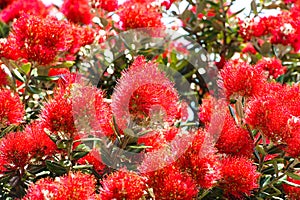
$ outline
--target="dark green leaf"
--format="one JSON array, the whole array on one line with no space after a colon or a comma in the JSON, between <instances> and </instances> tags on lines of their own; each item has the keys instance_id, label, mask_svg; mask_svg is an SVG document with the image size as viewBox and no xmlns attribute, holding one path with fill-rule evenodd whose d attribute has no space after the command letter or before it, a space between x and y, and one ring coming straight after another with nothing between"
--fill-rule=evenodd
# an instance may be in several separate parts
<instances>
[{"instance_id":1,"label":"dark green leaf","mask_svg":"<svg viewBox=\"0 0 300 200\"><path fill-rule=\"evenodd\" d=\"M54 81L59 79L61 77L59 76L37 76L33 78L37 80L48 81Z\"/></svg>"},{"instance_id":2,"label":"dark green leaf","mask_svg":"<svg viewBox=\"0 0 300 200\"><path fill-rule=\"evenodd\" d=\"M296 180L300 180L300 176L291 172L287 172L287 174L286 172L287 176L291 177L291 178Z\"/></svg>"},{"instance_id":3,"label":"dark green leaf","mask_svg":"<svg viewBox=\"0 0 300 200\"><path fill-rule=\"evenodd\" d=\"M48 170L53 173L60 175L62 175L66 173L67 172L66 168L61 165L58 163L51 161L46 161L46 165Z\"/></svg>"},{"instance_id":4,"label":"dark green leaf","mask_svg":"<svg viewBox=\"0 0 300 200\"><path fill-rule=\"evenodd\" d=\"M15 78L23 83L25 82L25 79L20 73L17 69L13 69L12 72L12 74Z\"/></svg>"},{"instance_id":5,"label":"dark green leaf","mask_svg":"<svg viewBox=\"0 0 300 200\"><path fill-rule=\"evenodd\" d=\"M28 92L34 94L39 94L43 91L38 88L33 86L28 86L27 89Z\"/></svg>"},{"instance_id":6,"label":"dark green leaf","mask_svg":"<svg viewBox=\"0 0 300 200\"><path fill-rule=\"evenodd\" d=\"M87 151L85 152L73 152L73 157L72 155L73 159L77 160L85 156L90 152Z\"/></svg>"}]
</instances>

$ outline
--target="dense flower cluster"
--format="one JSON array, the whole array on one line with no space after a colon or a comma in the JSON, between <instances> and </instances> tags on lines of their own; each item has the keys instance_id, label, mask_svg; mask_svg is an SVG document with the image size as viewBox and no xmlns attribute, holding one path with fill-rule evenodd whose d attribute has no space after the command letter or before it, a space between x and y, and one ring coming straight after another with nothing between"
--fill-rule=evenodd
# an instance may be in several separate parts
<instances>
[{"instance_id":1,"label":"dense flower cluster","mask_svg":"<svg viewBox=\"0 0 300 200\"><path fill-rule=\"evenodd\" d=\"M283 11L279 14L274 16L267 16L254 18L249 21L240 21L240 28L239 32L245 41L249 41L253 38L258 37L267 36L270 43L276 44L291 45L297 53L300 47L299 38L299 31L300 31L299 27L300 19L298 14L299 10L299 6L296 6L288 11Z\"/></svg>"},{"instance_id":2,"label":"dense flower cluster","mask_svg":"<svg viewBox=\"0 0 300 200\"><path fill-rule=\"evenodd\" d=\"M253 165L252 161L242 157L227 157L229 158L224 158L222 161L222 168L221 170L222 174L222 178L219 184L222 188L224 190L225 194L234 196L236 198L240 197L244 194L249 195L253 189L258 187L258 179L259 175L256 171L256 169Z\"/></svg>"},{"instance_id":3,"label":"dense flower cluster","mask_svg":"<svg viewBox=\"0 0 300 200\"><path fill-rule=\"evenodd\" d=\"M131 118L136 123L142 125L148 125L152 122L159 121L173 123L178 113L179 96L173 85L163 72L159 71L157 64L153 62L146 62L145 58L141 57L137 57L129 69L123 73L115 89L115 91L112 97L112 110L120 127L125 128Z\"/></svg>"},{"instance_id":4,"label":"dense flower cluster","mask_svg":"<svg viewBox=\"0 0 300 200\"><path fill-rule=\"evenodd\" d=\"M117 13L120 17L120 25L122 29L127 30L137 28L159 28L163 27L163 24L161 20L162 16L162 14L159 10L159 9L156 5L154 6L150 3L147 1L138 1L130 0L121 5Z\"/></svg>"},{"instance_id":5,"label":"dense flower cluster","mask_svg":"<svg viewBox=\"0 0 300 200\"><path fill-rule=\"evenodd\" d=\"M12 124L18 125L18 124L22 122L24 114L25 114L24 106L21 101L18 95L14 93L7 89L0 89L0 128L4 128Z\"/></svg>"},{"instance_id":6,"label":"dense flower cluster","mask_svg":"<svg viewBox=\"0 0 300 200\"><path fill-rule=\"evenodd\" d=\"M59 54L64 51L68 51L72 54L77 53L80 47L93 42L94 36L94 32L90 29L73 26L69 23L65 21L60 21L56 18L50 17L43 18L39 16L24 14L13 24L13 29L8 38L1 41L0 52L1 57L5 57L14 60L18 60L22 58L40 65L48 65L55 61Z\"/></svg>"},{"instance_id":7,"label":"dense flower cluster","mask_svg":"<svg viewBox=\"0 0 300 200\"><path fill-rule=\"evenodd\" d=\"M83 199L88 199L95 198L96 181L94 177L90 175L79 172L71 173L67 175L61 177L57 177L53 180L49 178L45 178L40 180L34 184L30 186L26 195L22 200L30 200L51 199L55 200L66 199L72 199L76 200Z\"/></svg>"},{"instance_id":8,"label":"dense flower cluster","mask_svg":"<svg viewBox=\"0 0 300 200\"><path fill-rule=\"evenodd\" d=\"M41 0L15 0L1 11L0 16L0 20L6 23L10 22L11 21L16 18L18 18L24 13L25 13L37 16L46 17L49 13L49 9L45 6Z\"/></svg>"},{"instance_id":9,"label":"dense flower cluster","mask_svg":"<svg viewBox=\"0 0 300 200\"><path fill-rule=\"evenodd\" d=\"M273 58L269 59L267 58L263 58L257 62L256 67L259 68L263 69L263 70L268 72L268 76L276 79L277 78L281 75L285 74L286 70L287 70L286 67L282 66L281 61L279 59Z\"/></svg>"},{"instance_id":10,"label":"dense flower cluster","mask_svg":"<svg viewBox=\"0 0 300 200\"><path fill-rule=\"evenodd\" d=\"M264 77L262 69L256 67L243 62L236 60L233 61L229 61L220 72L220 77L221 79L219 83L220 87L223 88L227 99L234 99L240 96L248 97L252 96L257 95L260 90L262 83L266 78Z\"/></svg>"},{"instance_id":11,"label":"dense flower cluster","mask_svg":"<svg viewBox=\"0 0 300 200\"><path fill-rule=\"evenodd\" d=\"M77 23L90 24L92 20L93 16L90 10L91 10L90 6L89 5L89 0L65 0L62 5L61 10L62 13L71 21Z\"/></svg>"},{"instance_id":12,"label":"dense flower cluster","mask_svg":"<svg viewBox=\"0 0 300 200\"><path fill-rule=\"evenodd\" d=\"M121 169L111 174L104 179L102 180L101 184L102 186L100 190L100 199L104 200L117 199L128 199L137 200L143 197L144 196L144 192L147 188L146 184L147 180L146 178L137 174L137 173Z\"/></svg>"},{"instance_id":13,"label":"dense flower cluster","mask_svg":"<svg viewBox=\"0 0 300 200\"><path fill-rule=\"evenodd\" d=\"M26 128L23 132L10 133L0 140L0 161L2 168L3 166L3 171L19 170L23 170L25 166L31 163L38 161L46 156L51 156L57 149L55 144L46 134L42 129L40 125L36 124L32 124Z\"/></svg>"},{"instance_id":14,"label":"dense flower cluster","mask_svg":"<svg viewBox=\"0 0 300 200\"><path fill-rule=\"evenodd\" d=\"M59 21L57 19L50 17L45 18L41 18L37 16L29 15L25 14L16 21L13 26L13 30L9 36L6 41L2 41L1 48L1 57L5 57L11 59L16 60L20 58L24 58L30 61L36 62L41 65L45 65L49 64L54 61L59 52L64 51L69 49L71 45L72 39L70 32L69 25L67 22Z\"/></svg>"}]
</instances>

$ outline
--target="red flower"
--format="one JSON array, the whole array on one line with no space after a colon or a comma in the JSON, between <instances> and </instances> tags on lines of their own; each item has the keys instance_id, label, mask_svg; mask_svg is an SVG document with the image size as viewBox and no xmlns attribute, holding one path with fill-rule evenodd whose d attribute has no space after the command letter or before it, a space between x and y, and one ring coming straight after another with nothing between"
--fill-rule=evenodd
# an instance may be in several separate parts
<instances>
[{"instance_id":1,"label":"red flower","mask_svg":"<svg viewBox=\"0 0 300 200\"><path fill-rule=\"evenodd\" d=\"M263 69L263 70L268 72L269 77L277 79L278 77L286 72L287 68L283 66L282 65L280 60L275 58L267 59L269 58L263 58L257 62L256 67L259 68Z\"/></svg>"},{"instance_id":2,"label":"red flower","mask_svg":"<svg viewBox=\"0 0 300 200\"><path fill-rule=\"evenodd\" d=\"M45 158L45 156L51 157L57 150L57 146L56 145L45 132L44 129L38 121L31 123L30 125L26 127L24 131L24 135L26 135L30 138L31 142L31 153L36 159L39 158Z\"/></svg>"},{"instance_id":3,"label":"red flower","mask_svg":"<svg viewBox=\"0 0 300 200\"><path fill-rule=\"evenodd\" d=\"M75 25L72 26L72 31L73 41L72 45L70 48L69 52L72 54L75 54L81 49L79 48L89 44L92 44L95 38L95 31L92 29L88 27L83 27Z\"/></svg>"},{"instance_id":4,"label":"red flower","mask_svg":"<svg viewBox=\"0 0 300 200\"><path fill-rule=\"evenodd\" d=\"M289 156L296 157L300 157L300 114L298 117L292 116L288 121L288 126L290 130L291 134L291 136L285 140L287 146L285 149Z\"/></svg>"},{"instance_id":5,"label":"red flower","mask_svg":"<svg viewBox=\"0 0 300 200\"><path fill-rule=\"evenodd\" d=\"M220 72L220 76L221 80L219 82L220 87L226 91L223 92L225 92L227 99L234 98L234 99L238 96L250 97L259 93L261 86L265 80L266 79L263 74L261 69L258 68L254 66L248 65L248 64L244 62L234 61L229 61Z\"/></svg>"},{"instance_id":6,"label":"red flower","mask_svg":"<svg viewBox=\"0 0 300 200\"><path fill-rule=\"evenodd\" d=\"M24 13L25 13L37 16L45 17L47 16L49 12L45 5L44 5L42 1L38 0L15 0L4 9L0 12L0 18L3 22L7 23L11 21L16 18L18 18Z\"/></svg>"},{"instance_id":7,"label":"red flower","mask_svg":"<svg viewBox=\"0 0 300 200\"><path fill-rule=\"evenodd\" d=\"M17 132L15 134L14 132L7 134L5 137L0 140L0 165L6 169L1 169L7 171L20 169L24 169L24 168L30 161L32 157L31 152L33 148L32 145L33 141L31 137L24 132Z\"/></svg>"},{"instance_id":8,"label":"red flower","mask_svg":"<svg viewBox=\"0 0 300 200\"><path fill-rule=\"evenodd\" d=\"M222 130L215 146L217 146L216 147L220 153L225 153L234 156L244 156L250 158L252 155L254 146L253 142L250 137L250 133L246 130L236 124L234 120L230 115L231 114L227 113Z\"/></svg>"},{"instance_id":9,"label":"red flower","mask_svg":"<svg viewBox=\"0 0 300 200\"><path fill-rule=\"evenodd\" d=\"M141 176L134 172L121 169L109 175L101 181L102 188L101 186L100 191L100 199L104 200L119 199L126 199L137 200L143 197L144 196L144 192L147 188L146 182L146 178Z\"/></svg>"},{"instance_id":10,"label":"red flower","mask_svg":"<svg viewBox=\"0 0 300 200\"><path fill-rule=\"evenodd\" d=\"M102 175L104 170L106 166L105 163L102 162L100 151L94 148L88 154L82 158L80 158L77 162L78 164L82 164L83 165L88 164L93 165L93 169L99 174Z\"/></svg>"},{"instance_id":11,"label":"red flower","mask_svg":"<svg viewBox=\"0 0 300 200\"><path fill-rule=\"evenodd\" d=\"M135 123L141 125L149 125L155 121L174 123L174 121L178 115L178 109L179 97L173 85L163 72L159 71L156 63L152 62L146 62L145 58L138 56L131 66L128 71L123 72L122 76L119 81L112 96L112 109L119 127L125 128L130 119Z\"/></svg>"},{"instance_id":12,"label":"red flower","mask_svg":"<svg viewBox=\"0 0 300 200\"><path fill-rule=\"evenodd\" d=\"M77 131L74 123L74 119L72 113L73 109L72 108L72 100L62 95L58 95L48 103L46 103L44 108L41 113L40 117L42 121L42 126L47 129L53 133L64 132L68 139L73 139L75 136Z\"/></svg>"},{"instance_id":13,"label":"red flower","mask_svg":"<svg viewBox=\"0 0 300 200\"><path fill-rule=\"evenodd\" d=\"M177 162L181 169L189 173L195 181L199 187L204 188L212 188L217 182L221 178L220 173L220 164L219 157L216 153L216 149L211 146L211 139L209 134L201 129L199 129L193 139L192 144L183 155L179 158Z\"/></svg>"},{"instance_id":14,"label":"red flower","mask_svg":"<svg viewBox=\"0 0 300 200\"><path fill-rule=\"evenodd\" d=\"M53 180L48 178L42 179L31 185L30 186L26 195L22 200L31 200L50 199L55 200L70 199L75 200L88 199L92 199L95 194L96 181L94 177L90 175L79 172L70 172L69 174L61 177L57 177Z\"/></svg>"},{"instance_id":15,"label":"red flower","mask_svg":"<svg viewBox=\"0 0 300 200\"><path fill-rule=\"evenodd\" d=\"M99 137L105 136L114 137L114 132L111 126L112 122L112 117L111 108L109 104L104 100L104 92L96 88L97 87L79 86L73 85L72 92L72 106L73 110L72 111L77 129L86 133L90 133L95 135Z\"/></svg>"},{"instance_id":16,"label":"red flower","mask_svg":"<svg viewBox=\"0 0 300 200\"><path fill-rule=\"evenodd\" d=\"M262 88L261 97L257 97L250 100L247 105L246 114L246 122L255 128L261 130L263 134L273 141L283 141L291 136L291 131L289 125L289 121L292 116L300 116L299 102L300 98L299 91L300 90L299 86L291 86L272 83L261 86Z\"/></svg>"},{"instance_id":17,"label":"red flower","mask_svg":"<svg viewBox=\"0 0 300 200\"><path fill-rule=\"evenodd\" d=\"M148 183L151 188L153 188L154 195L159 199L164 199L185 200L189 200L195 198L198 192L196 185L191 176L186 173L182 173L179 168L176 167L172 165L171 165L164 168L147 174L149 179Z\"/></svg>"},{"instance_id":18,"label":"red flower","mask_svg":"<svg viewBox=\"0 0 300 200\"><path fill-rule=\"evenodd\" d=\"M92 0L92 6L98 8L100 8L109 12L112 12L118 9L118 0Z\"/></svg>"},{"instance_id":19,"label":"red flower","mask_svg":"<svg viewBox=\"0 0 300 200\"><path fill-rule=\"evenodd\" d=\"M250 195L252 190L258 187L258 179L259 175L256 171L256 167L254 166L252 161L242 157L227 157L229 158L224 158L222 162L222 178L219 183L219 185L224 191L225 195L231 195L236 198L239 198L245 195Z\"/></svg>"},{"instance_id":20,"label":"red flower","mask_svg":"<svg viewBox=\"0 0 300 200\"><path fill-rule=\"evenodd\" d=\"M65 0L62 5L61 7L61 11L68 19L69 20L75 23L90 24L92 21L93 16L91 12L91 8L89 5L89 0Z\"/></svg>"},{"instance_id":21,"label":"red flower","mask_svg":"<svg viewBox=\"0 0 300 200\"><path fill-rule=\"evenodd\" d=\"M24 58L30 61L36 62L41 65L46 65L52 63L60 52L68 50L71 46L71 43L73 38L71 34L72 29L68 23L63 21L59 21L55 18L49 17L43 18L36 16L31 16L24 13L13 25L13 29L7 40L0 49L0 55L12 59ZM10 51L6 52L7 47Z\"/></svg>"},{"instance_id":22,"label":"red flower","mask_svg":"<svg viewBox=\"0 0 300 200\"><path fill-rule=\"evenodd\" d=\"M0 89L0 128L4 128L12 124L18 125L18 124L22 122L25 112L24 107L18 95L11 92L10 90L6 89Z\"/></svg>"},{"instance_id":23,"label":"red flower","mask_svg":"<svg viewBox=\"0 0 300 200\"><path fill-rule=\"evenodd\" d=\"M282 184L284 192L287 194L289 200L298 200L300 195L300 188L298 187L292 186L285 183ZM300 180L296 180L290 177L287 177L287 181L300 185Z\"/></svg>"},{"instance_id":24,"label":"red flower","mask_svg":"<svg viewBox=\"0 0 300 200\"><path fill-rule=\"evenodd\" d=\"M132 1L130 0L121 5L119 10L117 13L120 17L120 23L121 27L125 30L139 28L148 28L154 27L159 28L163 27L163 25L161 21L162 15L162 14L157 6L152 6L150 3L146 2L140 2Z\"/></svg>"},{"instance_id":25,"label":"red flower","mask_svg":"<svg viewBox=\"0 0 300 200\"><path fill-rule=\"evenodd\" d=\"M32 163L32 161L38 162L43 159L50 157L57 150L56 145L46 134L38 123L34 123L25 128L24 132L8 133L0 142L0 165L3 166L3 171L10 170L15 170L19 169L23 170L25 166ZM30 159L34 158L34 160Z\"/></svg>"}]
</instances>

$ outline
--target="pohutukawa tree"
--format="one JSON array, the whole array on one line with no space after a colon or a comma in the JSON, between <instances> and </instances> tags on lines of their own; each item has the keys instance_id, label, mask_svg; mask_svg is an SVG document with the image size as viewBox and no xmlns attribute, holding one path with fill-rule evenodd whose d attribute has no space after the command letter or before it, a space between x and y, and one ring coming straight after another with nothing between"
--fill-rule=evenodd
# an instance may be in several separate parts
<instances>
[{"instance_id":1,"label":"pohutukawa tree","mask_svg":"<svg viewBox=\"0 0 300 200\"><path fill-rule=\"evenodd\" d=\"M299 199L300 193L300 35L300 0L269 0L244 2L233 0L128 0L122 3L115 0L64 0L62 5L46 5L40 0L1 0L0 8L0 199L48 200L77 199L127 199L131 200L150 199ZM251 8L248 12L243 6Z\"/></svg>"}]
</instances>

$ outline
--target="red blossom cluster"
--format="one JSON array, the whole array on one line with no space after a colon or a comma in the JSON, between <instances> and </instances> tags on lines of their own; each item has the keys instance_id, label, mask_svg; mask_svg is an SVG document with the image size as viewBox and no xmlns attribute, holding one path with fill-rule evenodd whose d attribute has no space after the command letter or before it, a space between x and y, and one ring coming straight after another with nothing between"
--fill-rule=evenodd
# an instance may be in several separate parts
<instances>
[{"instance_id":1,"label":"red blossom cluster","mask_svg":"<svg viewBox=\"0 0 300 200\"><path fill-rule=\"evenodd\" d=\"M72 199L76 200L83 199L96 199L96 193L95 195L96 185L96 179L92 175L84 174L80 172L76 172L74 173L70 172L70 173L66 175L61 177L57 177L53 180L54 179L47 178L41 179L34 184L30 185L27 195L22 200L30 200L51 199L55 200L68 199Z\"/></svg>"},{"instance_id":2,"label":"red blossom cluster","mask_svg":"<svg viewBox=\"0 0 300 200\"><path fill-rule=\"evenodd\" d=\"M47 65L53 63L62 52L68 51L73 54L77 52L80 47L93 42L94 32L91 30L75 26L65 21L60 21L53 17L43 17L24 14L13 24L13 29L8 38L1 41L0 50L0 56L8 59L17 60L22 58L40 65Z\"/></svg>"},{"instance_id":3,"label":"red blossom cluster","mask_svg":"<svg viewBox=\"0 0 300 200\"><path fill-rule=\"evenodd\" d=\"M18 18L24 13L25 13L37 16L46 17L49 13L49 8L46 7L41 0L17 0L13 1L1 11L0 16L0 20L6 23L7 23L11 21L16 18Z\"/></svg>"},{"instance_id":4,"label":"red blossom cluster","mask_svg":"<svg viewBox=\"0 0 300 200\"><path fill-rule=\"evenodd\" d=\"M12 124L18 125L19 124L23 121L23 117L25 113L24 106L20 99L20 98L16 93L12 93L12 91L7 89L0 89L0 128L4 128Z\"/></svg>"},{"instance_id":5,"label":"red blossom cluster","mask_svg":"<svg viewBox=\"0 0 300 200\"><path fill-rule=\"evenodd\" d=\"M1 139L0 144L0 163L2 167L1 170L2 172L19 170L22 171L24 170L25 166L36 163L47 158L47 157L51 157L54 152L58 150L55 144L47 135L44 131L42 126L37 123L33 123L28 126L23 132L15 132L7 134L4 138Z\"/></svg>"},{"instance_id":6,"label":"red blossom cluster","mask_svg":"<svg viewBox=\"0 0 300 200\"><path fill-rule=\"evenodd\" d=\"M120 17L120 26L123 30L127 30L135 28L162 28L163 24L161 20L163 14L159 11L159 7L156 5L152 5L153 2L144 1L130 0L131 1L126 1L124 4L120 5L119 9L117 13Z\"/></svg>"},{"instance_id":7,"label":"red blossom cluster","mask_svg":"<svg viewBox=\"0 0 300 200\"><path fill-rule=\"evenodd\" d=\"M258 17L251 19L248 21L240 20L239 25L240 23L240 27L239 34L243 37L245 41L251 41L252 38L259 38L264 36L268 37L268 41L274 44L278 44L289 45L293 47L296 52L300 50L299 35L300 31L299 26L300 21L299 14L299 6L295 6L288 11L283 11L279 14L274 16L270 16Z\"/></svg>"}]
</instances>

